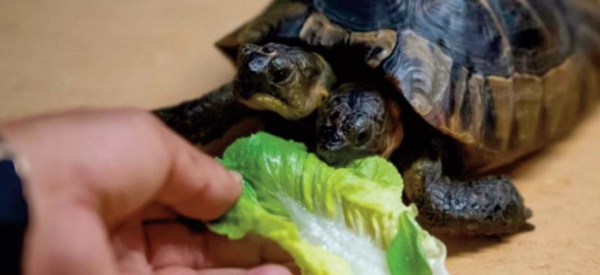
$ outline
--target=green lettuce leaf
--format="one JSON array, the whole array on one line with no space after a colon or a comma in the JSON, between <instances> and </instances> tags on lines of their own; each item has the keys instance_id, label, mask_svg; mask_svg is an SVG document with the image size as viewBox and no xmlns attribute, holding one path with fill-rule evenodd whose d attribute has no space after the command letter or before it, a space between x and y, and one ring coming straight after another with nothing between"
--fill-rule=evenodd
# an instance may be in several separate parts
<instances>
[{"instance_id":1,"label":"green lettuce leaf","mask_svg":"<svg viewBox=\"0 0 600 275\"><path fill-rule=\"evenodd\" d=\"M366 158L354 162L345 168L332 168L307 151L303 144L287 141L265 133L260 133L238 140L226 150L221 161L227 168L241 173L244 179L244 191L236 205L218 222L209 224L209 230L238 240L250 232L275 241L292 256L304 274L447 274L444 263L446 253L445 246L421 228L415 220L417 208L402 204L402 179L395 167L384 159L377 157Z\"/></svg>"}]
</instances>

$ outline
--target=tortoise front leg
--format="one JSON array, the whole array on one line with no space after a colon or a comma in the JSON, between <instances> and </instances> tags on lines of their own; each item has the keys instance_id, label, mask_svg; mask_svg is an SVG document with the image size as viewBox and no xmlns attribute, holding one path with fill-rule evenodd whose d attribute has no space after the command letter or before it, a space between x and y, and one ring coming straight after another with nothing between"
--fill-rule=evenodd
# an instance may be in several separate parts
<instances>
[{"instance_id":1,"label":"tortoise front leg","mask_svg":"<svg viewBox=\"0 0 600 275\"><path fill-rule=\"evenodd\" d=\"M223 135L226 131L246 117L253 115L254 111L239 103L234 96L232 83L228 83L217 89L199 98L184 102L175 106L167 107L153 111L166 125L189 141L194 144L206 144L217 139Z\"/></svg>"},{"instance_id":2,"label":"tortoise front leg","mask_svg":"<svg viewBox=\"0 0 600 275\"><path fill-rule=\"evenodd\" d=\"M439 157L426 156L418 159L411 164L404 174L407 198L415 204L419 210L418 220L422 225L439 234L456 235L505 235L531 229L534 227L526 222L532 214L525 206L522 198L508 176L493 176L467 181L458 180L443 175L442 164Z\"/></svg>"},{"instance_id":3,"label":"tortoise front leg","mask_svg":"<svg viewBox=\"0 0 600 275\"><path fill-rule=\"evenodd\" d=\"M397 40L397 35L396 31L389 29L384 29L368 32L351 32L340 26L331 22L326 16L320 13L314 13L308 17L301 30L299 36L310 45L331 48L338 46L347 46L359 50L358 53L364 55L365 62L372 68L377 68L386 59L392 54Z\"/></svg>"}]
</instances>

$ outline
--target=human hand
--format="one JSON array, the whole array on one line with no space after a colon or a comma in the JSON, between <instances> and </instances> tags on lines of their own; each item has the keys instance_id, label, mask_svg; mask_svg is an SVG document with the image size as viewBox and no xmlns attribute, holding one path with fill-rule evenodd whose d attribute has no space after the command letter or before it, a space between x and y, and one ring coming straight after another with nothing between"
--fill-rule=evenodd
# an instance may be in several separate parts
<instances>
[{"instance_id":1,"label":"human hand","mask_svg":"<svg viewBox=\"0 0 600 275\"><path fill-rule=\"evenodd\" d=\"M0 127L0 132L14 153L25 160L24 189L30 212L30 222L26 237L24 265L26 274L289 274L288 269L275 265L261 265L267 263L279 263L293 266L293 260L275 244L253 237L234 242L208 232L193 232L173 219L178 215L205 221L216 219L232 207L242 191L239 176L226 170L210 157L202 153L163 126L161 122L148 113L134 110L115 110L110 111L77 111L36 117L11 122Z\"/></svg>"}]
</instances>

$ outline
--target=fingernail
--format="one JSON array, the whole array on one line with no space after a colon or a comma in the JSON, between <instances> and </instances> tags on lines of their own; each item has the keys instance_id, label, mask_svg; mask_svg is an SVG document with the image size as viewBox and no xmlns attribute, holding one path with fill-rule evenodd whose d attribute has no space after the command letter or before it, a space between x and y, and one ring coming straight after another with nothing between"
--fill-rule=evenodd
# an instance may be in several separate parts
<instances>
[{"instance_id":1,"label":"fingernail","mask_svg":"<svg viewBox=\"0 0 600 275\"><path fill-rule=\"evenodd\" d=\"M237 182L242 183L242 179L243 179L242 175L236 171L229 170L229 172L232 176Z\"/></svg>"}]
</instances>

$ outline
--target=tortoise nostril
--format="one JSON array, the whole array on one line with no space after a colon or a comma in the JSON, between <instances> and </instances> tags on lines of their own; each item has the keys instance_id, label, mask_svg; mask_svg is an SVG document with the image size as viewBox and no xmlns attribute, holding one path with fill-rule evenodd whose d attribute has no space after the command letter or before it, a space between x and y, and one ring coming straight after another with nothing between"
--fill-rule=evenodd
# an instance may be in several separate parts
<instances>
[{"instance_id":1,"label":"tortoise nostril","mask_svg":"<svg viewBox=\"0 0 600 275\"><path fill-rule=\"evenodd\" d=\"M342 136L338 133L334 133L330 138L330 142L334 143L338 143L342 141Z\"/></svg>"},{"instance_id":2,"label":"tortoise nostril","mask_svg":"<svg viewBox=\"0 0 600 275\"><path fill-rule=\"evenodd\" d=\"M343 140L343 138L340 132L338 131L333 127L322 127L320 133L320 139L322 143L326 146L339 146L339 145Z\"/></svg>"}]
</instances>

